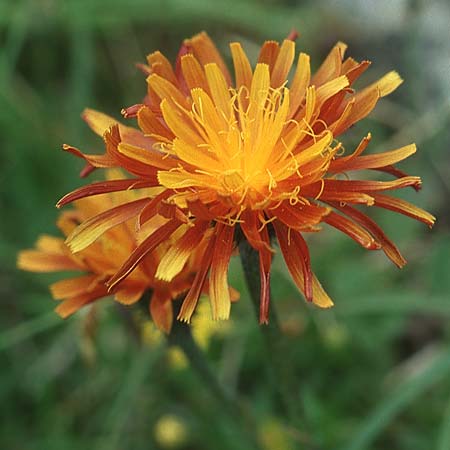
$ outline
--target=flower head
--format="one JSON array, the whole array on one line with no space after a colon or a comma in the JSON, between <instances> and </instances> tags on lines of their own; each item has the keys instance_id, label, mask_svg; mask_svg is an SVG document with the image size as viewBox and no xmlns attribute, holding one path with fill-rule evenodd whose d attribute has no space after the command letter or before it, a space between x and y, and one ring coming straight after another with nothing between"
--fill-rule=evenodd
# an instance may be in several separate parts
<instances>
[{"instance_id":1,"label":"flower head","mask_svg":"<svg viewBox=\"0 0 450 450\"><path fill-rule=\"evenodd\" d=\"M421 178L404 174L393 165L417 151L414 144L375 155L362 155L372 137L367 134L352 153L347 154L337 137L371 112L379 99L395 90L403 82L397 72L391 72L362 90L354 91L353 84L371 64L367 61L358 62L351 58L344 58L345 44L338 43L315 73L311 74L309 55L300 53L292 78L288 80L295 58L295 43L288 38L281 44L268 40L261 48L257 63L253 67L239 42L230 45L234 68L232 76L214 44L204 32L183 43L174 67L160 52L150 53L146 67L148 92L143 103L123 110L125 117L136 117L139 129L126 127L97 112L87 110L84 117L92 129L104 137L107 152L102 155L87 155L72 147L65 147L87 161L90 167L121 166L134 177L108 183L87 185L69 194L60 201L60 206L80 197L106 192L153 186L161 190L139 211L133 212L141 226L158 214L168 220L137 247L108 282L110 287L119 286L127 280L146 255L170 238L172 243L160 262L155 275L157 279L170 281L182 271L192 250L203 245L201 261L193 283L184 301L179 318L189 322L209 272L209 289L213 318L225 320L229 315L231 301L227 280L228 265L234 248L237 229L259 254L261 283L261 323L268 319L270 267L274 250L270 237L275 235L293 280L306 298L321 307L329 307L333 303L312 272L308 247L303 236L307 232L318 232L325 223L345 233L366 249L373 250L382 249L397 266L402 267L406 262L397 248L374 221L354 206L374 206L392 210L432 225L433 216L407 202L382 193L410 186L419 189ZM387 181L358 180L353 173L364 169L386 172L395 178ZM82 225L81 235L89 235L92 227ZM81 249L69 239L72 250Z\"/></svg>"},{"instance_id":2,"label":"flower head","mask_svg":"<svg viewBox=\"0 0 450 450\"><path fill-rule=\"evenodd\" d=\"M188 262L178 274L169 282L155 278L155 271L162 257L170 246L170 241L163 242L154 252L147 254L138 267L112 292L106 283L117 271L131 254L154 230L159 228L167 220L160 216L156 216L137 232L133 220L121 221L131 217L146 206L149 198L144 194L155 195L149 190L138 197L134 191L118 192L97 197L84 198L75 202L75 209L62 213L57 224L64 235L69 238L74 249L82 248L79 252L73 253L61 238L44 235L39 238L34 249L20 252L18 259L18 266L25 270L36 272L55 272L66 271L77 272L75 276L61 280L51 285L50 289L54 298L62 301L56 309L57 313L65 319L82 307L104 297L113 294L116 301L125 305L130 305L140 300L147 291L151 292L150 311L157 326L166 332L170 330L172 322L172 300L188 290L194 277L193 267L197 264L195 251L191 256ZM105 223L109 220L119 225L105 230ZM110 170L109 177L117 178L117 174ZM86 228L90 229L90 235L83 232ZM197 251L202 252L201 246Z\"/></svg>"}]
</instances>

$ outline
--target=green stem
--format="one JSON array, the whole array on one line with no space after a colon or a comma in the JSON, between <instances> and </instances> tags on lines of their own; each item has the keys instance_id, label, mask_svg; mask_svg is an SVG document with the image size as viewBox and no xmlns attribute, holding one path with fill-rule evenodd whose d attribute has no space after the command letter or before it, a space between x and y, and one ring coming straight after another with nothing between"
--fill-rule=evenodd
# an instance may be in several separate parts
<instances>
[{"instance_id":1,"label":"green stem","mask_svg":"<svg viewBox=\"0 0 450 450\"><path fill-rule=\"evenodd\" d=\"M246 437L253 449L258 450L263 449L259 441L257 427L245 406L240 403L237 399L220 384L207 361L204 354L195 341L192 335L190 326L180 321L175 321L171 331L167 337L169 344L180 347L183 352L189 361L192 368L208 388L223 409L227 411L230 418L235 422L237 427L244 432ZM177 301L174 305L180 305L182 301ZM174 315L177 316L177 311L174 311Z\"/></svg>"},{"instance_id":2,"label":"green stem","mask_svg":"<svg viewBox=\"0 0 450 450\"><path fill-rule=\"evenodd\" d=\"M290 345L280 328L278 319L274 310L273 305L271 305L269 313L269 323L260 327L267 351L267 354L269 375L278 392L285 410L289 418L295 426L305 428L305 416L302 412L301 407L301 402L299 398L299 382L293 373L289 357L290 351ZM239 245L239 249L243 268L249 292L255 311L257 319L259 317L260 299L260 288L259 257L258 252L251 247L244 238Z\"/></svg>"}]
</instances>

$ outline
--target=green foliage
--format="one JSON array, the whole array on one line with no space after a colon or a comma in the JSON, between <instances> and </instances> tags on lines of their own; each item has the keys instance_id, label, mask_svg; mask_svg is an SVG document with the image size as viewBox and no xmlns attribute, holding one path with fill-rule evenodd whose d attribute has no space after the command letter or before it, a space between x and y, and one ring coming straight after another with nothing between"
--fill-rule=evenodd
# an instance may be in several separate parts
<instances>
[{"instance_id":1,"label":"green foliage","mask_svg":"<svg viewBox=\"0 0 450 450\"><path fill-rule=\"evenodd\" d=\"M56 200L81 183L77 175L83 164L59 149L66 142L84 149L100 150L102 142L91 134L79 117L83 107L97 108L119 118L121 107L138 102L145 92L145 79L133 66L157 48L174 58L180 40L205 28L226 52L227 41L240 38L252 54L263 39L282 39L293 27L302 31L299 47L308 49L316 66L336 39L347 40L352 55L374 59L374 74L396 67L406 80L405 86L381 104L370 120L358 125L344 143L350 148L370 129L374 137L371 151L387 150L416 140L420 152L403 165L406 171L423 176L424 187L420 195L405 191L404 196L432 211L440 220L433 231L387 212L375 216L400 247L410 263L402 272L391 266L381 253L364 251L332 229L309 238L314 268L337 304L332 311L319 311L303 303L278 257L273 277L273 303L289 344L284 360L298 383L291 397L304 410L304 427L293 427L285 418L273 383L281 383L266 369L269 361L261 329L256 322L238 263L234 263L229 277L242 296L233 309L229 331L211 335L206 351L210 365L227 392L239 401L267 449L422 450L450 448L450 327L449 273L450 267L448 153L450 110L447 92L433 71L434 59L410 23L421 24L442 2L431 2L425 7L410 1L407 17L394 29L367 30L342 8L311 2L236 0L209 2L205 0L59 1L53 0L7 1L0 1L0 210L0 293L2 312L0 319L0 352L3 363L0 378L0 448L11 449L188 449L248 450L248 430L213 397L204 383L145 324L144 345L136 342L147 319L104 300L94 312L85 311L64 322L54 315L47 284L54 277L21 273L14 267L17 251L31 246L40 233L56 234Z\"/></svg>"}]
</instances>

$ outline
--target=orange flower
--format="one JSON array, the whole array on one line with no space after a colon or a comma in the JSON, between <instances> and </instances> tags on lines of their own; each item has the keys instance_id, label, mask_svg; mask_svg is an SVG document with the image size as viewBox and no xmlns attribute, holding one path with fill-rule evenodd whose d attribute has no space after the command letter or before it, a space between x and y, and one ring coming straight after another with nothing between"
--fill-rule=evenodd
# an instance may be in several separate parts
<instances>
[{"instance_id":1,"label":"orange flower","mask_svg":"<svg viewBox=\"0 0 450 450\"><path fill-rule=\"evenodd\" d=\"M140 131L128 128L97 112L86 110L84 117L93 130L104 137L107 152L103 155L87 155L71 147L66 148L87 161L91 167L121 166L134 178L85 186L67 195L59 202L61 206L81 197L120 190L156 186L162 190L141 210L133 212L141 225L158 213L169 219L148 239L143 241L108 282L109 286L121 285L154 247L176 233L173 245L157 267L156 279L170 281L180 273L190 253L201 243L205 246L198 272L181 308L179 319L189 322L208 273L210 277L209 290L213 319L228 319L230 307L227 273L238 226L248 243L259 253L261 285L260 322L267 322L269 303L269 279L273 250L270 237L275 235L293 280L308 300L321 307L330 307L333 303L311 271L309 251L303 233L320 231L321 222L335 227L369 250L382 249L397 266L402 267L406 262L397 248L374 221L353 206L357 205L381 207L409 216L432 226L435 217L405 201L380 193L410 186L419 189L421 178L404 174L393 165L416 152L415 144L375 155L362 155L372 137L368 133L353 153L344 156L344 147L336 138L353 124L367 116L380 98L394 91L403 82L395 71L356 93L352 85L371 63L343 57L346 47L342 42L335 46L315 74L311 74L309 56L301 52L290 83L288 77L295 59L295 43L287 38L281 45L273 41L264 42L257 63L253 68L239 42L230 45L234 68L233 78L215 46L204 32L183 43L174 68L160 52L151 53L144 69L148 74L148 93L143 103L123 110L125 117L136 117ZM363 169L377 170L393 175L396 179L385 181L354 180L351 173ZM101 221L104 229L132 216L121 210ZM92 240L93 228L87 224L78 232L88 241ZM73 251L81 248L68 240Z\"/></svg>"},{"instance_id":2,"label":"orange flower","mask_svg":"<svg viewBox=\"0 0 450 450\"><path fill-rule=\"evenodd\" d=\"M55 282L50 288L54 298L63 302L55 309L61 317L66 318L82 307L111 294L106 282L110 277L114 275L131 253L156 229L168 221L160 216L156 216L136 232L134 222L121 220L142 211L148 202L148 195L155 195L149 190L138 197L133 191L121 192L83 199L78 201L74 210L62 213L58 221L58 226L64 235L68 237L74 250L83 249L76 253L71 252L63 239L45 235L40 237L36 244L36 249L21 251L18 257L18 266L25 270L36 272L76 271L83 274ZM170 245L170 241L164 241L155 251L146 254L138 268L131 273L114 291L114 299L125 306L138 302L147 291L151 291L150 311L157 326L168 333L172 323L172 301L191 286L194 276L193 267L198 263L194 253L188 262L170 282L160 280L155 277L155 271ZM106 231L102 224L107 219L122 222L117 226ZM83 231L87 227L92 231L87 242ZM180 227L178 233L187 231ZM118 176L110 171L109 175Z\"/></svg>"}]
</instances>

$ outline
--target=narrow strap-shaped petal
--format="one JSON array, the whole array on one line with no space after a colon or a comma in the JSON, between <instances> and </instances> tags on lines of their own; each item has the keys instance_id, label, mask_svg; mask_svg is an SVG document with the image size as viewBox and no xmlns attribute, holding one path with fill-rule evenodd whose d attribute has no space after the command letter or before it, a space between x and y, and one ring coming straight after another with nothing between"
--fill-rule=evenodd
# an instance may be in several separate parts
<instances>
[{"instance_id":1,"label":"narrow strap-shaped petal","mask_svg":"<svg viewBox=\"0 0 450 450\"><path fill-rule=\"evenodd\" d=\"M405 159L416 152L416 147L414 143L395 150L371 155L367 155L355 157L350 160L342 161L338 159L332 162L329 169L330 172L335 172L368 169L373 169L394 164Z\"/></svg>"},{"instance_id":2,"label":"narrow strap-shaped petal","mask_svg":"<svg viewBox=\"0 0 450 450\"><path fill-rule=\"evenodd\" d=\"M117 120L101 112L92 109L86 108L82 113L82 119L86 122L93 132L100 136L102 136L112 125L118 124Z\"/></svg>"},{"instance_id":3,"label":"narrow strap-shaped petal","mask_svg":"<svg viewBox=\"0 0 450 450\"><path fill-rule=\"evenodd\" d=\"M140 128L146 135L150 135L158 138L167 142L170 142L175 136L172 131L167 128L147 106L143 106L137 113L138 124Z\"/></svg>"},{"instance_id":4,"label":"narrow strap-shaped petal","mask_svg":"<svg viewBox=\"0 0 450 450\"><path fill-rule=\"evenodd\" d=\"M303 204L291 205L288 201L284 201L278 208L272 210L271 214L275 216L288 227L297 230L302 230L309 229L320 223L324 217L329 213L330 209L326 207L318 206L313 204L309 205L301 205Z\"/></svg>"},{"instance_id":5,"label":"narrow strap-shaped petal","mask_svg":"<svg viewBox=\"0 0 450 450\"><path fill-rule=\"evenodd\" d=\"M80 225L70 234L66 240L66 244L68 245L72 252L76 253L82 250L91 244L107 231L112 228L138 215L149 201L149 198L138 199L138 200L123 204L105 211L85 221Z\"/></svg>"},{"instance_id":6,"label":"narrow strap-shaped petal","mask_svg":"<svg viewBox=\"0 0 450 450\"><path fill-rule=\"evenodd\" d=\"M189 229L183 236L170 246L166 253L163 255L158 266L155 277L164 281L171 281L175 276L179 274L185 265L189 257L202 240L210 222L204 221L197 221L193 227Z\"/></svg>"},{"instance_id":7,"label":"narrow strap-shaped petal","mask_svg":"<svg viewBox=\"0 0 450 450\"><path fill-rule=\"evenodd\" d=\"M177 79L174 72L171 64L169 60L159 51L155 51L147 56L147 61L152 71L152 73L156 73L169 81L176 86L177 83Z\"/></svg>"},{"instance_id":8,"label":"narrow strap-shaped petal","mask_svg":"<svg viewBox=\"0 0 450 450\"><path fill-rule=\"evenodd\" d=\"M310 62L310 57L305 53L300 53L298 60L296 71L291 84L290 91L290 116L294 115L305 99L306 90L309 84L311 75Z\"/></svg>"},{"instance_id":9,"label":"narrow strap-shaped petal","mask_svg":"<svg viewBox=\"0 0 450 450\"><path fill-rule=\"evenodd\" d=\"M231 117L232 110L230 100L230 91L229 93L227 82L224 75L216 64L208 64L204 66L205 72L212 98L217 108L221 111L225 118Z\"/></svg>"},{"instance_id":10,"label":"narrow strap-shaped petal","mask_svg":"<svg viewBox=\"0 0 450 450\"><path fill-rule=\"evenodd\" d=\"M311 84L319 86L332 79L338 77L341 73L342 61L347 45L342 42L338 42L329 53L311 80Z\"/></svg>"},{"instance_id":11,"label":"narrow strap-shaped petal","mask_svg":"<svg viewBox=\"0 0 450 450\"><path fill-rule=\"evenodd\" d=\"M144 293L148 286L141 282L128 282L122 284L114 294L114 297L117 302L126 305L131 305L139 301Z\"/></svg>"},{"instance_id":12,"label":"narrow strap-shaped petal","mask_svg":"<svg viewBox=\"0 0 450 450\"><path fill-rule=\"evenodd\" d=\"M231 85L231 78L227 66L214 43L206 33L202 32L189 39L184 41L185 45L193 52L195 56L203 66L212 63L217 64L226 79L228 87Z\"/></svg>"},{"instance_id":13,"label":"narrow strap-shaped petal","mask_svg":"<svg viewBox=\"0 0 450 450\"><path fill-rule=\"evenodd\" d=\"M281 46L271 74L271 86L276 89L286 82L288 75L293 63L295 56L295 42L291 40L285 39Z\"/></svg>"},{"instance_id":14,"label":"narrow strap-shaped petal","mask_svg":"<svg viewBox=\"0 0 450 450\"><path fill-rule=\"evenodd\" d=\"M189 108L186 98L174 84L160 76L156 74L152 74L147 78L147 82L150 87L152 91L156 93L160 100L168 99L171 100L185 108Z\"/></svg>"},{"instance_id":15,"label":"narrow strap-shaped petal","mask_svg":"<svg viewBox=\"0 0 450 450\"><path fill-rule=\"evenodd\" d=\"M255 249L259 251L265 248L269 251L272 251L270 244L267 240L264 240L262 236L260 231L258 230L261 224L256 212L245 210L241 216L241 229L250 245Z\"/></svg>"},{"instance_id":16,"label":"narrow strap-shaped petal","mask_svg":"<svg viewBox=\"0 0 450 450\"><path fill-rule=\"evenodd\" d=\"M150 302L150 312L153 320L156 326L161 330L167 334L171 332L170 331L172 326L173 318L173 309L172 300L168 292L163 291L157 288L153 293Z\"/></svg>"},{"instance_id":17,"label":"narrow strap-shaped petal","mask_svg":"<svg viewBox=\"0 0 450 450\"><path fill-rule=\"evenodd\" d=\"M138 189L157 186L158 184L157 180L147 179L149 180L136 178L134 179L129 179L105 181L93 183L77 189L67 194L59 200L56 206L60 208L76 200L86 197L131 189Z\"/></svg>"},{"instance_id":18,"label":"narrow strap-shaped petal","mask_svg":"<svg viewBox=\"0 0 450 450\"><path fill-rule=\"evenodd\" d=\"M248 89L250 89L252 77L252 69L249 61L247 56L240 43L236 42L232 42L230 46L235 71L236 87L238 90L241 86L245 86Z\"/></svg>"},{"instance_id":19,"label":"narrow strap-shaped petal","mask_svg":"<svg viewBox=\"0 0 450 450\"><path fill-rule=\"evenodd\" d=\"M229 263L233 247L233 243L234 227L217 223L216 228L217 235L215 243L213 257L211 263L209 293L212 310L212 316L214 320L224 320L229 318L231 302L227 278Z\"/></svg>"},{"instance_id":20,"label":"narrow strap-shaped petal","mask_svg":"<svg viewBox=\"0 0 450 450\"><path fill-rule=\"evenodd\" d=\"M426 224L431 228L436 220L434 216L426 211L404 200L380 194L372 194L375 201L375 206L383 208L397 212L415 219L420 221Z\"/></svg>"},{"instance_id":21,"label":"narrow strap-shaped petal","mask_svg":"<svg viewBox=\"0 0 450 450\"><path fill-rule=\"evenodd\" d=\"M260 307L259 324L268 324L269 318L270 294L270 277L272 257L272 251L270 250L270 242L267 227L265 227L261 232L262 241L266 244L260 248L259 253L260 285Z\"/></svg>"},{"instance_id":22,"label":"narrow strap-shaped petal","mask_svg":"<svg viewBox=\"0 0 450 450\"><path fill-rule=\"evenodd\" d=\"M78 148L65 144L63 146L63 150L68 152L76 156L85 160L92 166L98 168L116 167L118 164L110 155L106 154L85 154L81 152Z\"/></svg>"},{"instance_id":23,"label":"narrow strap-shaped petal","mask_svg":"<svg viewBox=\"0 0 450 450\"><path fill-rule=\"evenodd\" d=\"M85 275L61 280L50 285L50 290L53 298L57 300L68 298L80 295L83 293L91 291L95 287L98 280L98 275L94 274Z\"/></svg>"},{"instance_id":24,"label":"narrow strap-shaped petal","mask_svg":"<svg viewBox=\"0 0 450 450\"><path fill-rule=\"evenodd\" d=\"M392 175L397 178L402 178L407 176L409 175L405 172L392 165L387 165L389 166L379 167L376 168L372 170L374 170ZM417 183L411 186L416 192L420 191L422 187L420 183Z\"/></svg>"},{"instance_id":25,"label":"narrow strap-shaped petal","mask_svg":"<svg viewBox=\"0 0 450 450\"><path fill-rule=\"evenodd\" d=\"M65 319L77 311L82 307L108 295L106 286L102 285L98 285L95 289L87 293L76 296L63 301L55 310L57 314L61 317Z\"/></svg>"},{"instance_id":26,"label":"narrow strap-shaped petal","mask_svg":"<svg viewBox=\"0 0 450 450\"><path fill-rule=\"evenodd\" d=\"M209 239L207 246L202 257L196 274L191 287L183 302L177 319L187 323L189 323L196 306L204 285L211 263L213 256L216 236L212 235Z\"/></svg>"},{"instance_id":27,"label":"narrow strap-shaped petal","mask_svg":"<svg viewBox=\"0 0 450 450\"><path fill-rule=\"evenodd\" d=\"M295 283L304 295L307 301L314 301L312 282L312 275L309 252L307 245L300 233L287 227L279 221L274 221L273 224L280 247L288 269Z\"/></svg>"},{"instance_id":28,"label":"narrow strap-shaped petal","mask_svg":"<svg viewBox=\"0 0 450 450\"><path fill-rule=\"evenodd\" d=\"M186 54L181 59L181 66L184 78L187 86L189 90L196 88L200 88L209 93L209 89L204 70L194 55L190 54Z\"/></svg>"},{"instance_id":29,"label":"narrow strap-shaped petal","mask_svg":"<svg viewBox=\"0 0 450 450\"><path fill-rule=\"evenodd\" d=\"M326 223L332 226L342 232L346 234L359 244L365 248L371 250L375 250L381 248L380 244L374 239L372 235L363 228L351 220L334 212L331 212L322 220Z\"/></svg>"},{"instance_id":30,"label":"narrow strap-shaped petal","mask_svg":"<svg viewBox=\"0 0 450 450\"><path fill-rule=\"evenodd\" d=\"M169 236L181 225L177 220L172 220L159 228L150 235L137 247L126 261L122 265L115 275L107 282L110 290L130 274L146 255L155 249L160 243L169 238Z\"/></svg>"},{"instance_id":31,"label":"narrow strap-shaped petal","mask_svg":"<svg viewBox=\"0 0 450 450\"><path fill-rule=\"evenodd\" d=\"M50 272L70 270L80 270L80 266L68 256L60 254L54 254L36 250L24 250L19 253L17 262L17 266L21 269L29 271L45 273Z\"/></svg>"},{"instance_id":32,"label":"narrow strap-shaped petal","mask_svg":"<svg viewBox=\"0 0 450 450\"><path fill-rule=\"evenodd\" d=\"M358 210L348 205L342 206L338 203L334 202L330 202L330 205L342 212L368 230L381 245L384 252L389 259L401 269L406 263L406 261L396 246L386 235L376 222L371 219L366 215Z\"/></svg>"},{"instance_id":33,"label":"narrow strap-shaped petal","mask_svg":"<svg viewBox=\"0 0 450 450\"><path fill-rule=\"evenodd\" d=\"M258 64L267 64L271 73L273 68L279 52L279 43L275 41L266 41L261 48L258 58Z\"/></svg>"}]
</instances>

